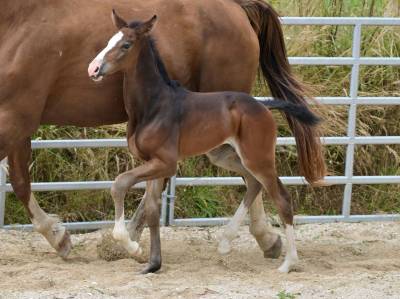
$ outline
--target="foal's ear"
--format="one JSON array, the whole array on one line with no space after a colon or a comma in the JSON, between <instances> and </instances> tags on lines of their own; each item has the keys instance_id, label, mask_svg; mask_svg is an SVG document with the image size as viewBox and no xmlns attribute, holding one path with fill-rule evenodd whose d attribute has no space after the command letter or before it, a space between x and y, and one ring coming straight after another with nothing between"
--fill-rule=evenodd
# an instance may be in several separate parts
<instances>
[{"instance_id":1,"label":"foal's ear","mask_svg":"<svg viewBox=\"0 0 400 299\"><path fill-rule=\"evenodd\" d=\"M112 15L111 15L113 23L119 30L125 27L128 27L128 25L126 21L116 13L116 12L113 8L112 13Z\"/></svg>"},{"instance_id":2,"label":"foal's ear","mask_svg":"<svg viewBox=\"0 0 400 299\"><path fill-rule=\"evenodd\" d=\"M136 28L136 32L140 35L145 35L150 33L154 26L157 20L157 15L155 15L147 21L144 22Z\"/></svg>"}]
</instances>

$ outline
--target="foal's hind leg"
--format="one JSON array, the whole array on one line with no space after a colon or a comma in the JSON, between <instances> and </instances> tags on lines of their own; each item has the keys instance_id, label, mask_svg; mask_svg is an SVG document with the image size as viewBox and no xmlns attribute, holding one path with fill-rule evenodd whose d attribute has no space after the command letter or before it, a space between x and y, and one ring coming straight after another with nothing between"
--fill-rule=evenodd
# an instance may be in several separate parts
<instances>
[{"instance_id":1,"label":"foal's hind leg","mask_svg":"<svg viewBox=\"0 0 400 299\"><path fill-rule=\"evenodd\" d=\"M271 226L268 221L264 210L261 190L262 186L248 171L243 165L239 157L231 145L224 145L208 153L207 155L212 163L218 166L237 173L244 177L247 188L244 201L247 199L248 203L253 202L250 206L250 224L249 228L250 232L255 238L261 249L264 253L264 257L269 258L278 258L281 253L281 239L279 235L273 231ZM227 248L226 245L221 245L221 251L224 246ZM228 233L226 234L232 237L232 233ZM224 252L229 251L225 248ZM236 217L236 222L239 220ZM233 234L236 236L237 232Z\"/></svg>"},{"instance_id":2,"label":"foal's hind leg","mask_svg":"<svg viewBox=\"0 0 400 299\"><path fill-rule=\"evenodd\" d=\"M22 202L27 210L35 230L42 234L61 257L66 257L69 253L72 247L70 236L68 232L55 217L51 217L42 210L38 204L34 196L31 192L29 170L29 164L31 156L31 146L30 139L26 139L25 141L18 144L12 152L11 150L8 158L10 178L11 184L16 195Z\"/></svg>"},{"instance_id":3,"label":"foal's hind leg","mask_svg":"<svg viewBox=\"0 0 400 299\"><path fill-rule=\"evenodd\" d=\"M295 265L298 261L298 257L295 242L295 238L293 226L293 213L290 195L288 193L281 182L275 171L275 167L273 162L269 163L265 163L263 168L254 167L254 174L258 174L257 177L264 187L268 190L278 209L279 216L284 224L287 241L287 248L284 263L277 269L281 272L288 273Z\"/></svg>"},{"instance_id":4,"label":"foal's hind leg","mask_svg":"<svg viewBox=\"0 0 400 299\"><path fill-rule=\"evenodd\" d=\"M226 226L220 238L219 247L218 245L218 250L220 254L228 254L231 250L231 241L237 237L238 232L239 228L247 214L249 208L253 202L257 195L261 191L261 187L257 182L253 180L249 181L245 178L248 189L242 202L232 218Z\"/></svg>"},{"instance_id":5,"label":"foal's hind leg","mask_svg":"<svg viewBox=\"0 0 400 299\"><path fill-rule=\"evenodd\" d=\"M264 209L262 195L261 191L257 196L253 203L250 207L249 211L250 217L250 222L249 229L251 233L255 238L259 246L264 253L264 258L278 258L281 254L282 248L282 244L281 237L273 231L272 225L267 219Z\"/></svg>"}]
</instances>

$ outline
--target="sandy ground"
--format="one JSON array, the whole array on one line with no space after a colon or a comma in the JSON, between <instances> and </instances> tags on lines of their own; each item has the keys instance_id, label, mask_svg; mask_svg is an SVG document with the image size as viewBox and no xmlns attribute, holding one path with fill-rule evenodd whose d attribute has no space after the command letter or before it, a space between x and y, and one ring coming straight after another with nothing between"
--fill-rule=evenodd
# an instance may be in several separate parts
<instances>
[{"instance_id":1,"label":"sandy ground","mask_svg":"<svg viewBox=\"0 0 400 299\"><path fill-rule=\"evenodd\" d=\"M140 275L136 274L144 266L131 259L123 259L111 262L106 262L98 257L96 244L101 237L101 232L72 236L75 246L68 261L61 260L37 233L0 230L0 298L216 298L400 298L400 223L369 223L367 224L333 224L296 226L299 254L301 261L297 271L287 275L278 273L276 269L282 260L265 259L249 233L247 227L241 228L241 237L235 240L232 254L222 257L217 253L215 235L220 228L162 228L163 261L163 269L157 274ZM147 251L148 236L146 231L142 242Z\"/></svg>"}]
</instances>

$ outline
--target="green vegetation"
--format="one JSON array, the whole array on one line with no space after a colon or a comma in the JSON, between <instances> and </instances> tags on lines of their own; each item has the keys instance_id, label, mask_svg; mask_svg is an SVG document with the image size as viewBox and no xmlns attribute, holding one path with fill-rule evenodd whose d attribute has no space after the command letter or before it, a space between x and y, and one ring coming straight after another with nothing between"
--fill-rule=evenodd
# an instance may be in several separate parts
<instances>
[{"instance_id":1,"label":"green vegetation","mask_svg":"<svg viewBox=\"0 0 400 299\"><path fill-rule=\"evenodd\" d=\"M296 297L296 295L289 292L287 292L284 290L282 291L281 291L277 294L277 298L280 299L295 299Z\"/></svg>"},{"instance_id":2,"label":"green vegetation","mask_svg":"<svg viewBox=\"0 0 400 299\"><path fill-rule=\"evenodd\" d=\"M125 149L67 149L63 150L34 150L31 171L34 182L53 181L106 180L112 180L119 173L131 167L135 163ZM285 26L285 36L290 56L351 56L352 26ZM271 2L283 16L399 16L399 1L369 0L304 0L300 1L284 0L272 0ZM113 219L113 203L107 191L41 192L36 195L41 204L47 212L59 214L64 221L81 221ZM244 187L186 187L178 188L177 217L209 217L231 215L244 193ZM369 145L356 147L355 175L400 175L400 145ZM335 186L311 189L307 187L289 186L297 214L333 214L340 213L344 186ZM319 67L300 66L295 68L296 72L301 79L313 86L313 95L344 96L349 94L350 68L341 66ZM354 186L352 212L366 214L380 212L400 213L399 185L374 185L372 186ZM400 135L400 107L392 106L361 106L358 110L357 132L360 136L371 135ZM400 72L398 67L361 67L360 88L360 96L400 96ZM362 56L400 56L400 29L393 27L363 27ZM125 137L125 125L85 129L79 128L46 126L41 128L34 138L41 139L92 138L106 138ZM324 129L324 136L342 136L346 134L347 106L330 106L321 111L325 118ZM212 166L205 157L197 157L182 163L179 168L179 176L214 176L235 175ZM295 147L277 147L277 160L280 175L297 175L297 164ZM327 146L326 151L326 158L331 174L344 175L345 146ZM12 194L8 194L6 223L27 223L28 219L21 205ZM143 191L133 191L126 201L127 213L132 212ZM276 113L281 136L287 136L289 132L284 120ZM254 95L267 95L269 90L257 83L254 89ZM266 201L268 208L273 211L270 203Z\"/></svg>"}]
</instances>

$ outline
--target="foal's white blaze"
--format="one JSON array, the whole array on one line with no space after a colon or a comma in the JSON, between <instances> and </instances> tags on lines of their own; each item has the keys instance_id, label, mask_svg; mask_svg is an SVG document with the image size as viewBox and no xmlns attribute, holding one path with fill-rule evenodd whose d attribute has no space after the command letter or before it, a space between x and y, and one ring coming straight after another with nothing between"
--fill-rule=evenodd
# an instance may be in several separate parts
<instances>
[{"instance_id":1,"label":"foal's white blaze","mask_svg":"<svg viewBox=\"0 0 400 299\"><path fill-rule=\"evenodd\" d=\"M120 31L113 36L111 38L108 42L107 46L96 56L94 60L101 61L103 60L105 56L110 50L114 48L117 43L123 38L123 33Z\"/></svg>"},{"instance_id":2,"label":"foal's white blaze","mask_svg":"<svg viewBox=\"0 0 400 299\"><path fill-rule=\"evenodd\" d=\"M92 61L89 65L88 70L88 75L95 81L101 81L103 77L101 76L98 77L97 74L99 69L103 63L104 58L107 53L113 49L118 42L122 39L123 35L121 31L116 34L109 40L107 45Z\"/></svg>"},{"instance_id":3,"label":"foal's white blaze","mask_svg":"<svg viewBox=\"0 0 400 299\"><path fill-rule=\"evenodd\" d=\"M226 254L230 252L231 250L231 241L238 235L238 231L241 224L244 220L248 211L247 207L245 206L243 201L242 201L239 207L235 213L235 214L226 227L220 238L220 241L218 247L218 252L221 254Z\"/></svg>"},{"instance_id":4,"label":"foal's white blaze","mask_svg":"<svg viewBox=\"0 0 400 299\"><path fill-rule=\"evenodd\" d=\"M286 232L287 244L287 250L284 262L283 263L279 268L279 271L284 273L288 273L298 261L298 257L296 248L295 243L295 235L294 230L292 225L286 225L285 234Z\"/></svg>"}]
</instances>

